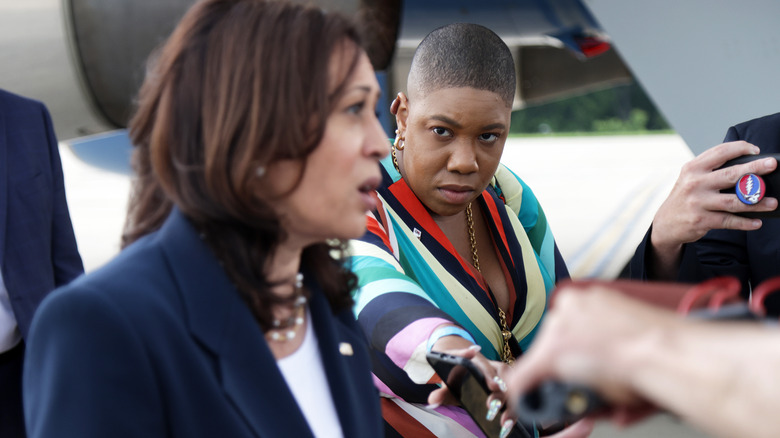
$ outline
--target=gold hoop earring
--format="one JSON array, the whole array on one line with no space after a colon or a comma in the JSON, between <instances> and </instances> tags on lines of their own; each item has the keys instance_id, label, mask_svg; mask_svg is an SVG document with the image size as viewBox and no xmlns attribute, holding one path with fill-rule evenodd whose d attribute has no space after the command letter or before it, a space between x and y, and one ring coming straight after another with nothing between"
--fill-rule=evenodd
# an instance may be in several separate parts
<instances>
[{"instance_id":1,"label":"gold hoop earring","mask_svg":"<svg viewBox=\"0 0 780 438\"><path fill-rule=\"evenodd\" d=\"M399 130L395 129L396 136L392 144L391 150L392 160L394 166L396 170L400 173L400 169L398 163L396 154L396 150L402 151L404 148L404 138L400 135Z\"/></svg>"},{"instance_id":2,"label":"gold hoop earring","mask_svg":"<svg viewBox=\"0 0 780 438\"><path fill-rule=\"evenodd\" d=\"M404 148L404 136L400 134L399 130L397 128L395 131L396 136L393 142L393 147L397 149L402 151Z\"/></svg>"},{"instance_id":3,"label":"gold hoop earring","mask_svg":"<svg viewBox=\"0 0 780 438\"><path fill-rule=\"evenodd\" d=\"M400 173L400 169L398 165L396 154L396 142L394 142L391 147L391 151L392 161L394 166L396 170Z\"/></svg>"}]
</instances>

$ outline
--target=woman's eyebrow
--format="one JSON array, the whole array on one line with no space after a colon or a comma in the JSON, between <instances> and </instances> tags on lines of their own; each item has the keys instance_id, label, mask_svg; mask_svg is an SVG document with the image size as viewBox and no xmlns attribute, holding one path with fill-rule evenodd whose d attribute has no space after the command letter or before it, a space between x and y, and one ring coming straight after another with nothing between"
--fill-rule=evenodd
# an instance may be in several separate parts
<instances>
[{"instance_id":1,"label":"woman's eyebrow","mask_svg":"<svg viewBox=\"0 0 780 438\"><path fill-rule=\"evenodd\" d=\"M446 116L437 114L430 116L430 119L440 121L462 130L463 126L460 123ZM481 127L480 129L487 131L497 129L506 130L506 125L502 123L493 123Z\"/></svg>"},{"instance_id":2,"label":"woman's eyebrow","mask_svg":"<svg viewBox=\"0 0 780 438\"><path fill-rule=\"evenodd\" d=\"M456 121L446 116L442 115L433 115L429 117L431 118L429 119L440 121L450 125L456 128L461 129L462 125Z\"/></svg>"},{"instance_id":3,"label":"woman's eyebrow","mask_svg":"<svg viewBox=\"0 0 780 438\"><path fill-rule=\"evenodd\" d=\"M506 125L502 123L494 123L482 127L482 130L506 129Z\"/></svg>"}]
</instances>

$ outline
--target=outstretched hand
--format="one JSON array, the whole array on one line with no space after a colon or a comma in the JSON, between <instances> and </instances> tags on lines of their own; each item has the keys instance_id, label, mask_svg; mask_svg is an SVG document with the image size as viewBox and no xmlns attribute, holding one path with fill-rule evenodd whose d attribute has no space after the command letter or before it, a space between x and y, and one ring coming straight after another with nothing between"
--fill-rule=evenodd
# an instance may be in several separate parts
<instances>
[{"instance_id":1,"label":"outstretched hand","mask_svg":"<svg viewBox=\"0 0 780 438\"><path fill-rule=\"evenodd\" d=\"M593 286L583 291L560 291L557 298L532 346L513 368L508 383L508 392L510 403L517 402L519 396L532 390L547 379L576 383L589 387L601 395L610 406L606 414L616 422L626 424L644 417L655 409L635 390L632 379L636 357L631 352L649 336L654 336L653 328L663 321L673 318L662 311L652 308L601 286Z\"/></svg>"}]
</instances>

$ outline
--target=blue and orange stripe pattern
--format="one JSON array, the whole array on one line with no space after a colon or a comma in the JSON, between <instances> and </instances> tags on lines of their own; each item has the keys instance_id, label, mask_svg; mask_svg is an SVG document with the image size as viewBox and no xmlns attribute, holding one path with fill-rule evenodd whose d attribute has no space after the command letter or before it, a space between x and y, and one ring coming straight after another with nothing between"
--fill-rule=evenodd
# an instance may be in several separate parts
<instances>
[{"instance_id":1,"label":"blue and orange stripe pattern","mask_svg":"<svg viewBox=\"0 0 780 438\"><path fill-rule=\"evenodd\" d=\"M384 183L378 190L378 209L367 214L368 230L363 238L351 242L351 266L360 281L354 311L372 346L375 382L382 395L394 399L383 405L396 424L400 417L412 415L418 424L437 423L428 416L446 416L465 428L464 432L472 429L473 424L463 424L464 417L458 408L446 407L433 412L424 408L429 392L436 388L437 377L425 359L427 339L439 324L453 323L466 329L482 348L482 353L489 358L499 361L503 340L492 295L482 275L460 256L423 205L396 171L389 158L382 161ZM514 173L500 165L493 181L476 201L485 214L511 295L510 309L505 309L511 329L522 352L528 348L546 307L547 300L557 280L568 277L568 273L540 206L530 189Z\"/></svg>"}]
</instances>

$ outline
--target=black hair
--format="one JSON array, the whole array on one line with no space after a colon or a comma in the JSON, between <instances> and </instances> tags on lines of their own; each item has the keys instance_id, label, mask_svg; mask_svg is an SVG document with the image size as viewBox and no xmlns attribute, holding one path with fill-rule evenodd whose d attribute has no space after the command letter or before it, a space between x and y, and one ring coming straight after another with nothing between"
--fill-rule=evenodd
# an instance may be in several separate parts
<instances>
[{"instance_id":1,"label":"black hair","mask_svg":"<svg viewBox=\"0 0 780 438\"><path fill-rule=\"evenodd\" d=\"M468 23L455 23L435 29L424 38L416 50L412 62L408 82L409 86L422 93L427 93L445 88L468 87L495 92L510 106L514 98L516 84L515 67L511 52L502 39L490 29L480 25Z\"/></svg>"}]
</instances>

